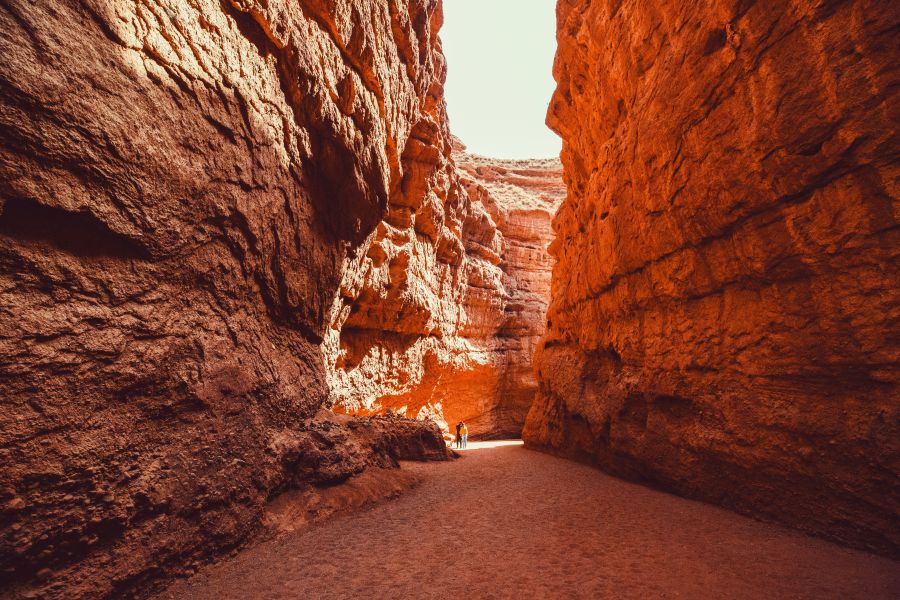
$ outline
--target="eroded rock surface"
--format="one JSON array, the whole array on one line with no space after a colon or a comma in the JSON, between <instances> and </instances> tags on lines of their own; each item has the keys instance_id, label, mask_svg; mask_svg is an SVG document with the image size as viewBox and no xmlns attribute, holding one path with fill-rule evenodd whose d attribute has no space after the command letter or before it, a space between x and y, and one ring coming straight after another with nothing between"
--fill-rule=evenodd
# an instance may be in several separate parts
<instances>
[{"instance_id":1,"label":"eroded rock surface","mask_svg":"<svg viewBox=\"0 0 900 600\"><path fill-rule=\"evenodd\" d=\"M526 443L595 461L608 470L865 548L898 555L900 379L900 266L897 124L900 120L896 43L900 15L896 3L872 1L778 1L717 3L560 0L558 10L557 92L549 110L549 122L564 138L563 162L569 193L556 218L555 265L546 342L538 360L540 391L525 426Z\"/></svg>"},{"instance_id":2,"label":"eroded rock surface","mask_svg":"<svg viewBox=\"0 0 900 600\"><path fill-rule=\"evenodd\" d=\"M519 436L537 388L537 381L533 367L533 357L539 341L545 330L545 317L550 294L552 258L547 250L553 239L551 219L565 196L565 187L562 181L562 165L558 159L530 160L501 160L469 154L456 154L456 159L463 182L471 198L481 202L493 219L502 235L501 268L503 289L507 292L499 325L491 334L485 333L482 345L493 348L497 374L493 389L487 390L489 398L495 398L491 416L497 436ZM476 239L470 246L476 254L485 250Z\"/></svg>"},{"instance_id":3,"label":"eroded rock surface","mask_svg":"<svg viewBox=\"0 0 900 600\"><path fill-rule=\"evenodd\" d=\"M432 205L445 207L443 211L426 210L390 205L387 217L347 269L325 354L335 367L330 379L335 409L359 415L392 411L414 418L431 418L445 426L465 419L472 437L519 436L536 387L530 359L544 328L544 314L549 293L550 259L546 249L553 235L549 222L564 194L559 160L507 161L468 155L457 141L455 157L458 170L441 155L434 154L453 183L450 200L438 197Z\"/></svg>"},{"instance_id":4,"label":"eroded rock surface","mask_svg":"<svg viewBox=\"0 0 900 600\"><path fill-rule=\"evenodd\" d=\"M346 261L380 224L389 205L421 206L438 213L452 200L449 168L433 156L450 153L442 97L445 64L436 35L442 18L434 0L367 2L344 0L190 0L11 2L0 5L0 331L0 584L5 594L21 591L44 597L116 596L145 587L175 569L242 542L257 529L266 500L283 488L300 485L334 459L336 472L347 469L340 439L321 456L307 421L329 397L321 346ZM353 464L380 463L385 449L365 448ZM451 244L441 250L446 257L462 251Z\"/></svg>"}]
</instances>

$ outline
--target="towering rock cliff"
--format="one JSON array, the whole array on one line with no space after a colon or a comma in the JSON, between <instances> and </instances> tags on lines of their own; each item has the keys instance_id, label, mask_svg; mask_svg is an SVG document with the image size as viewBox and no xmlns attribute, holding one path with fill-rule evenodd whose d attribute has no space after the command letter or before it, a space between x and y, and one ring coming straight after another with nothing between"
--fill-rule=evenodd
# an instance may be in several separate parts
<instances>
[{"instance_id":1,"label":"towering rock cliff","mask_svg":"<svg viewBox=\"0 0 900 600\"><path fill-rule=\"evenodd\" d=\"M565 196L561 164L558 159L540 160L501 160L460 153L455 155L464 185L473 201L481 201L502 235L502 248L499 265L503 272L502 282L506 295L498 327L481 343L493 349L497 374L496 382L486 397L494 399L491 414L496 436L519 437L537 388L533 359L536 347L545 330L545 317L550 294L552 258L547 250L554 237L550 221ZM468 246L476 252L483 251L477 241Z\"/></svg>"},{"instance_id":2,"label":"towering rock cliff","mask_svg":"<svg viewBox=\"0 0 900 600\"><path fill-rule=\"evenodd\" d=\"M329 398L322 345L347 264L389 223L416 222L410 248L451 264L464 254L458 237L463 199L452 166L442 94L445 66L437 35L442 13L436 0L276 0L10 1L0 4L0 414L0 588L42 596L121 595L208 554L237 545L256 529L265 502L288 487L341 480L367 465L396 460L395 442L353 442L355 434L309 420ZM392 276L401 277L410 255L391 256ZM423 444L437 443L436 429L422 428Z\"/></svg>"},{"instance_id":3,"label":"towering rock cliff","mask_svg":"<svg viewBox=\"0 0 900 600\"><path fill-rule=\"evenodd\" d=\"M900 25L898 4L878 0L718 2L560 0L558 10L557 90L547 120L564 138L563 163L569 193L555 220L554 270L546 340L538 360L540 390L524 431L527 444L593 460L610 471L852 544L898 554L900 415L900 238L897 184L900 167L897 36Z\"/></svg>"},{"instance_id":4,"label":"towering rock cliff","mask_svg":"<svg viewBox=\"0 0 900 600\"><path fill-rule=\"evenodd\" d=\"M414 418L431 418L445 426L464 418L473 437L519 436L536 387L530 360L544 326L544 314L549 293L550 259L546 249L553 235L549 222L564 193L559 161L505 161L468 155L460 144L454 156L459 169L449 176L462 184L450 203L438 197L431 205L441 210L426 207L414 214L403 204L389 206L389 213L347 268L325 348L328 361L334 368L329 379L336 410L359 415L392 411Z\"/></svg>"}]
</instances>

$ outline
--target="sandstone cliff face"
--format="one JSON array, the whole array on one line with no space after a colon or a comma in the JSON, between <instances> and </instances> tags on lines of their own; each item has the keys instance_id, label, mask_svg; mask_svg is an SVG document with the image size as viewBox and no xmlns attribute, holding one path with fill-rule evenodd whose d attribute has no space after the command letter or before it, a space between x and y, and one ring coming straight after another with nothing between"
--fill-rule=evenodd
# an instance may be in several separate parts
<instances>
[{"instance_id":1,"label":"sandstone cliff face","mask_svg":"<svg viewBox=\"0 0 900 600\"><path fill-rule=\"evenodd\" d=\"M561 0L558 7L559 48L555 70L558 86L547 120L564 138L563 162L569 194L555 221L554 266L548 333L538 360L540 389L525 429L526 443L593 460L610 471L866 548L897 554L900 346L897 334L900 315L898 167L897 4L873 1L778 1L713 3Z\"/></svg>"},{"instance_id":2,"label":"sandstone cliff face","mask_svg":"<svg viewBox=\"0 0 900 600\"><path fill-rule=\"evenodd\" d=\"M328 398L326 372L321 349L346 260L379 227L389 203L438 212L455 200L445 157L450 153L441 92L445 68L437 36L442 13L434 0L398 0L376 3L345 0L152 0L139 3L95 0L40 3L12 0L0 6L0 371L0 588L67 597L117 595L166 575L174 568L241 542L257 527L264 503L281 489L304 484L306 474L333 462L333 481L354 472L336 447L320 452L321 435L309 419ZM462 251L450 244L441 256Z\"/></svg>"},{"instance_id":3,"label":"sandstone cliff face","mask_svg":"<svg viewBox=\"0 0 900 600\"><path fill-rule=\"evenodd\" d=\"M534 352L545 329L545 317L550 294L552 258L547 250L554 237L550 221L565 196L561 164L558 159L542 160L501 160L459 153L456 158L464 185L472 198L481 202L497 226L503 241L500 266L503 272L502 282L506 295L499 324L489 337L484 335L482 345L494 350L497 380L487 397L494 399L491 416L497 436L519 437L537 388L537 381L533 367ZM477 253L483 248L476 240L467 246Z\"/></svg>"},{"instance_id":4,"label":"sandstone cliff face","mask_svg":"<svg viewBox=\"0 0 900 600\"><path fill-rule=\"evenodd\" d=\"M552 236L550 220L564 193L559 161L502 161L465 154L461 144L454 155L458 170L447 164L447 177L456 183L449 200L438 197L432 206L445 207L443 211L390 204L387 216L348 267L334 314L330 339L326 340L326 356L334 367L330 379L335 409L355 414L368 414L394 411L413 418L431 418L445 427L465 419L472 437L519 436L536 387L530 360L544 326L544 313L549 292L550 260L546 250Z\"/></svg>"}]
</instances>

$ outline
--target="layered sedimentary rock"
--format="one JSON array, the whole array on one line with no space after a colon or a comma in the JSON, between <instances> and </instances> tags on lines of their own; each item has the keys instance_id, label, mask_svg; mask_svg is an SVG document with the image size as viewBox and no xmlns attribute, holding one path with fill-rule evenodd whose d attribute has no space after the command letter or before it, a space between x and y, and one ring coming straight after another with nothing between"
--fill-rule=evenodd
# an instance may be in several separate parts
<instances>
[{"instance_id":1,"label":"layered sedimentary rock","mask_svg":"<svg viewBox=\"0 0 900 600\"><path fill-rule=\"evenodd\" d=\"M390 204L387 217L347 269L326 352L335 366L330 379L335 409L359 415L392 411L414 418L430 418L445 426L465 419L472 437L519 436L536 387L530 360L544 326L544 313L549 292L550 258L546 250L553 234L549 222L564 193L559 160L505 161L469 155L458 142L454 156L459 171L451 175L461 185L451 203L439 198L432 205L444 207L444 211L420 210L410 217L408 207Z\"/></svg>"},{"instance_id":2,"label":"layered sedimentary rock","mask_svg":"<svg viewBox=\"0 0 900 600\"><path fill-rule=\"evenodd\" d=\"M368 463L384 464L387 441L361 446L358 458L348 463L341 436L330 440L310 419L328 398L322 347L346 260L384 219L387 207L439 212L455 198L442 96L445 67L437 36L441 8L433 0L356 1L194 0L11 2L0 5L0 416L0 589L61 597L120 595L247 538L259 524L265 502L283 489L316 483L313 473L330 468L329 484ZM447 258L463 251L451 241L440 249ZM435 245L449 236L430 231Z\"/></svg>"},{"instance_id":3,"label":"layered sedimentary rock","mask_svg":"<svg viewBox=\"0 0 900 600\"><path fill-rule=\"evenodd\" d=\"M502 160L467 154L455 154L456 161L461 173L462 181L472 199L482 203L502 234L502 248L499 265L503 273L501 281L506 294L499 324L494 331L483 334L481 346L493 349L496 381L486 397L494 399L490 414L497 435L519 436L537 388L537 381L533 367L533 357L539 341L545 330L545 316L549 300L552 258L547 250L553 238L551 220L565 195L561 164L558 159ZM483 252L483 246L474 240L469 246L474 252Z\"/></svg>"},{"instance_id":4,"label":"layered sedimentary rock","mask_svg":"<svg viewBox=\"0 0 900 600\"><path fill-rule=\"evenodd\" d=\"M547 338L538 360L540 390L525 427L526 443L591 460L611 471L858 546L898 554L900 424L900 272L898 101L896 37L900 21L896 3L872 1L778 1L712 3L560 0L558 10L557 90L547 120L564 138L563 162L569 194L555 219L554 268Z\"/></svg>"}]
</instances>

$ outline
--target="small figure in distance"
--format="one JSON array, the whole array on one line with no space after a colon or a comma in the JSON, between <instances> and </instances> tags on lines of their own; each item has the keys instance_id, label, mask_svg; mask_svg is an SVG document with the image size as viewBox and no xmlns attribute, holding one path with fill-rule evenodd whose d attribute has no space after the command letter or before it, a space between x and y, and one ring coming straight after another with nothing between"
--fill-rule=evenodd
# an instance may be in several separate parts
<instances>
[{"instance_id":1,"label":"small figure in distance","mask_svg":"<svg viewBox=\"0 0 900 600\"><path fill-rule=\"evenodd\" d=\"M465 423L463 421L462 423L462 447L465 448L467 447L468 435L468 429Z\"/></svg>"},{"instance_id":2,"label":"small figure in distance","mask_svg":"<svg viewBox=\"0 0 900 600\"><path fill-rule=\"evenodd\" d=\"M460 420L456 425L456 448L462 448L462 442L461 431L464 423Z\"/></svg>"}]
</instances>

